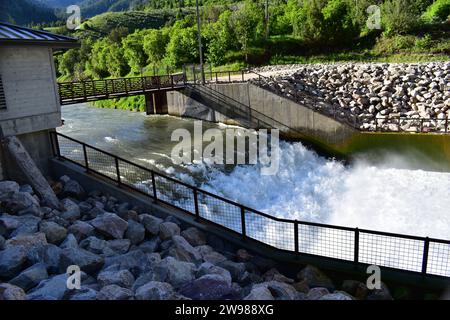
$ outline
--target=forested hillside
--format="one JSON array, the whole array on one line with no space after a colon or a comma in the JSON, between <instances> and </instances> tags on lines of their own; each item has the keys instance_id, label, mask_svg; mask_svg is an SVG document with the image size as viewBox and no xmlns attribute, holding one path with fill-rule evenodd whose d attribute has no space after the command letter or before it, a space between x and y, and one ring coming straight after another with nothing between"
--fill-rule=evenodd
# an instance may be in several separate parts
<instances>
[{"instance_id":1,"label":"forested hillside","mask_svg":"<svg viewBox=\"0 0 450 320\"><path fill-rule=\"evenodd\" d=\"M53 10L33 0L20 0L6 1L2 0L0 3L0 21L4 21L16 24L24 25L29 24L35 22L48 22L55 21L57 18Z\"/></svg>"}]
</instances>

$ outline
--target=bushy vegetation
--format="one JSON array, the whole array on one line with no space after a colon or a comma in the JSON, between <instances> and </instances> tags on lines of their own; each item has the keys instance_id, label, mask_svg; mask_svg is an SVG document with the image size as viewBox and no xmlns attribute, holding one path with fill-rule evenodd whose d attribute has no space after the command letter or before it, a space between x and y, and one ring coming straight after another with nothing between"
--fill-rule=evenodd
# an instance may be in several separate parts
<instances>
[{"instance_id":1,"label":"bushy vegetation","mask_svg":"<svg viewBox=\"0 0 450 320\"><path fill-rule=\"evenodd\" d=\"M375 60L392 55L404 60L406 54L417 55L421 59L428 54L448 55L450 50L447 21L449 0L270 0L268 22L265 13L265 1L247 0L241 2L204 0L201 9L202 31L201 35L205 61L216 68L240 68L247 65L258 65L272 63L287 63L328 60ZM142 4L139 11L102 14L86 21L76 35L82 38L82 49L74 49L57 56L58 70L62 78L100 78L153 73L155 69L166 69L166 66L179 71L184 64L199 63L198 37L195 12L191 7L196 0L168 1L148 1ZM369 27L368 20L378 18L368 7L376 4L380 10L380 29Z\"/></svg>"}]
</instances>

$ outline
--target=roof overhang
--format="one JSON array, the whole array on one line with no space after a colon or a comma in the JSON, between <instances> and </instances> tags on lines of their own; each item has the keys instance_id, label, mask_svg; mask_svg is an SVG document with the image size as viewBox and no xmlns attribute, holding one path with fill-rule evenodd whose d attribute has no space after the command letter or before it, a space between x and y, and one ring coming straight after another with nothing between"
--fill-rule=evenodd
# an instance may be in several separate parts
<instances>
[{"instance_id":1,"label":"roof overhang","mask_svg":"<svg viewBox=\"0 0 450 320\"><path fill-rule=\"evenodd\" d=\"M65 49L78 48L81 46L80 42L76 41L62 41L54 42L56 41L34 40L22 40L18 41L14 40L0 39L0 45L21 46L40 46L49 47L55 49Z\"/></svg>"}]
</instances>

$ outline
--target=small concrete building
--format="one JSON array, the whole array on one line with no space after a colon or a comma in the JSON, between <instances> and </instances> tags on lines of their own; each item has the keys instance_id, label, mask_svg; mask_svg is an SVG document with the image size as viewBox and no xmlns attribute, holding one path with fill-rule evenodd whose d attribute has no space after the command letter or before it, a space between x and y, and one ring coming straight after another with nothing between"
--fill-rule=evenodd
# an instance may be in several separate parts
<instances>
[{"instance_id":1,"label":"small concrete building","mask_svg":"<svg viewBox=\"0 0 450 320\"><path fill-rule=\"evenodd\" d=\"M80 46L77 40L69 37L57 35L48 32L16 26L6 23L0 22L0 139L12 135L17 136L41 170L46 174L48 158L52 154L48 132L61 125L61 111L53 54L55 50L72 48ZM7 153L0 144L0 180L6 178L17 178L14 164L9 161Z\"/></svg>"}]
</instances>

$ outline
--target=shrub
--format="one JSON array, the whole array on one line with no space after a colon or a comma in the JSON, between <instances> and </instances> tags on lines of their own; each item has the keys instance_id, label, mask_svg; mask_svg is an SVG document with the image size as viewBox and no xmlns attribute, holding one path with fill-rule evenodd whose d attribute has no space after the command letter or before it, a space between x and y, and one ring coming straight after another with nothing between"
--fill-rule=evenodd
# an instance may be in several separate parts
<instances>
[{"instance_id":1,"label":"shrub","mask_svg":"<svg viewBox=\"0 0 450 320\"><path fill-rule=\"evenodd\" d=\"M449 19L450 13L450 0L437 0L427 8L426 12L422 15L422 19L426 22L431 23L440 23L445 21Z\"/></svg>"},{"instance_id":2,"label":"shrub","mask_svg":"<svg viewBox=\"0 0 450 320\"><path fill-rule=\"evenodd\" d=\"M414 0L386 0L382 6L382 23L384 30L385 34L389 35L396 34L404 34L409 32L413 30L418 24L419 16L417 12L414 8Z\"/></svg>"}]
</instances>

